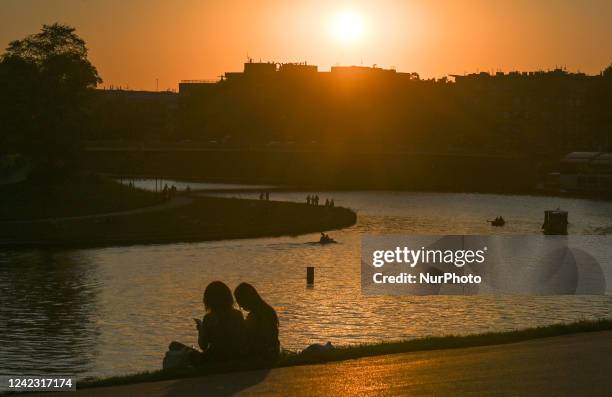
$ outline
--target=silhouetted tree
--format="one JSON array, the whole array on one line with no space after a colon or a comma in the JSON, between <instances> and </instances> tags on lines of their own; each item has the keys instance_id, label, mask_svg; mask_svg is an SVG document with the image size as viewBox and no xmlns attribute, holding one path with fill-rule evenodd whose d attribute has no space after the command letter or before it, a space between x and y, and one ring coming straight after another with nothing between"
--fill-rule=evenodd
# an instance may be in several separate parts
<instances>
[{"instance_id":1,"label":"silhouetted tree","mask_svg":"<svg viewBox=\"0 0 612 397\"><path fill-rule=\"evenodd\" d=\"M601 141L605 142L599 149L608 151L612 150L612 112L609 110L612 109L612 64L611 64L602 71L602 83L595 89L595 111L596 127L601 135Z\"/></svg>"},{"instance_id":2,"label":"silhouetted tree","mask_svg":"<svg viewBox=\"0 0 612 397\"><path fill-rule=\"evenodd\" d=\"M605 68L602 72L602 76L605 78L612 78L612 64L609 65L609 66Z\"/></svg>"},{"instance_id":3,"label":"silhouetted tree","mask_svg":"<svg viewBox=\"0 0 612 397\"><path fill-rule=\"evenodd\" d=\"M57 24L43 26L40 32L11 42L0 59L0 119L3 123L2 144L14 151L30 156L40 170L57 174L66 173L72 166L77 151L87 114L86 107L87 97L101 80L96 69L87 58L88 51L84 41L77 35L73 27Z\"/></svg>"}]
</instances>

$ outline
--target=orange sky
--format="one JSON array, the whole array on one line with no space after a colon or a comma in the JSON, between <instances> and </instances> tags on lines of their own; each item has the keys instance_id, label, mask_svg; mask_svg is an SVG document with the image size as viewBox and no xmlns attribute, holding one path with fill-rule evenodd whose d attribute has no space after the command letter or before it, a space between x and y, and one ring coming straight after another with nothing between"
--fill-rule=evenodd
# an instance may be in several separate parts
<instances>
[{"instance_id":1,"label":"orange sky","mask_svg":"<svg viewBox=\"0 0 612 397\"><path fill-rule=\"evenodd\" d=\"M469 0L388 0L366 1L282 0L208 0L0 0L0 47L5 48L9 41L37 31L43 23L63 22L74 26L89 45L91 59L98 68L105 84L154 91L158 77L160 89L175 88L180 79L212 79L226 71L239 71L248 54L256 60L273 60L278 62L307 61L324 71L334 64L357 64L396 67L399 71L418 72L424 78L479 71L548 69L560 66L595 74L612 62L612 0L515 0L511 1ZM335 15L348 9L363 21L363 32L360 38L348 43L341 41L332 33Z\"/></svg>"}]
</instances>

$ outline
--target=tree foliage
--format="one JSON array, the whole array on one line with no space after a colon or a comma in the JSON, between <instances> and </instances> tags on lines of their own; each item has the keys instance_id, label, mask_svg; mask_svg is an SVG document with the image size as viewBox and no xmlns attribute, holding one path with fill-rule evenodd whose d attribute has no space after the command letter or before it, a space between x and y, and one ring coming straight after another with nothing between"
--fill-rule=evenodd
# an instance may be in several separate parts
<instances>
[{"instance_id":1,"label":"tree foliage","mask_svg":"<svg viewBox=\"0 0 612 397\"><path fill-rule=\"evenodd\" d=\"M602 76L605 78L610 79L612 79L612 64L609 65L609 66L605 68L602 72Z\"/></svg>"},{"instance_id":2,"label":"tree foliage","mask_svg":"<svg viewBox=\"0 0 612 397\"><path fill-rule=\"evenodd\" d=\"M66 168L77 148L87 117L87 98L91 91L102 81L96 69L88 59L88 51L84 40L77 35L72 27L56 23L51 25L43 25L41 31L10 43L0 58L0 98L1 142L6 149L30 155L39 165Z\"/></svg>"}]
</instances>

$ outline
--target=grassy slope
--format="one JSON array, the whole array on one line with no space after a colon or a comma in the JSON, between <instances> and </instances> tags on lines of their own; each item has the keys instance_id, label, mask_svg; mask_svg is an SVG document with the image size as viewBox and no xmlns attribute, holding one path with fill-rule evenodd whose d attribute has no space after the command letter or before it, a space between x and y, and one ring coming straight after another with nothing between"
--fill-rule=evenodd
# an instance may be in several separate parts
<instances>
[{"instance_id":1,"label":"grassy slope","mask_svg":"<svg viewBox=\"0 0 612 397\"><path fill-rule=\"evenodd\" d=\"M612 319L604 319L595 321L581 321L569 324L558 324L542 327L504 332L459 336L430 337L403 341L342 347L321 354L306 357L293 353L285 353L273 367L283 367L330 362L379 355L431 350L461 348L513 343L528 340L584 332L608 331L612 329ZM241 361L213 367L175 371L162 371L146 372L130 375L113 377L104 379L96 379L79 382L78 388L108 386L200 376L217 373L232 372L264 368L262 364Z\"/></svg>"},{"instance_id":2,"label":"grassy slope","mask_svg":"<svg viewBox=\"0 0 612 397\"><path fill-rule=\"evenodd\" d=\"M303 233L334 229L349 226L355 223L356 215L352 211L342 208L315 207L297 203L205 197L194 198L190 204L158 211L118 216L31 223L17 223L5 228L0 228L0 242L12 242L16 245L35 246L95 246L177 242L284 235L295 235Z\"/></svg>"},{"instance_id":3,"label":"grassy slope","mask_svg":"<svg viewBox=\"0 0 612 397\"><path fill-rule=\"evenodd\" d=\"M62 183L47 184L41 183L23 182L12 185L0 186L0 221L15 220L25 220L87 215L120 211L149 206L160 203L162 199L160 195L150 192L130 188L126 186L104 178L82 176L75 180L68 180Z\"/></svg>"}]
</instances>

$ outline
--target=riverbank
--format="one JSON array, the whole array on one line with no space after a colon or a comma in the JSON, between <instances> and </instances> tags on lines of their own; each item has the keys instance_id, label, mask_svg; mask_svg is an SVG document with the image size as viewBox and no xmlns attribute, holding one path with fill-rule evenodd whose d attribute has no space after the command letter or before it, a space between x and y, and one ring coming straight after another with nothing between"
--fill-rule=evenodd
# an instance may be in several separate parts
<instances>
[{"instance_id":1,"label":"riverbank","mask_svg":"<svg viewBox=\"0 0 612 397\"><path fill-rule=\"evenodd\" d=\"M119 184L111 179L89 174L79 174L61 181L50 182L41 180L27 181L12 184L0 185L1 204L0 209L0 222L13 221L24 221L82 216L117 212L158 205L164 202L164 198L159 194L136 189L126 185Z\"/></svg>"},{"instance_id":2,"label":"riverbank","mask_svg":"<svg viewBox=\"0 0 612 397\"><path fill-rule=\"evenodd\" d=\"M156 149L122 147L111 149L89 147L83 159L83 168L92 172L110 174L122 174L129 170L131 174L152 175L180 175L185 177L253 184L306 186L315 185L323 187L327 190L385 190L458 191L504 193L520 193L534 188L545 174L540 165L542 158L534 158L521 154L510 155L502 153L492 154L447 152L443 153L417 152L401 150L378 150L369 146L358 150L353 146L332 147L324 145L301 150L296 148L284 150L272 147L255 150L237 147L175 150L171 147Z\"/></svg>"},{"instance_id":3,"label":"riverbank","mask_svg":"<svg viewBox=\"0 0 612 397\"><path fill-rule=\"evenodd\" d=\"M612 331L604 331L552 337L509 344L393 354L332 363L259 370L111 387L82 388L77 384L76 396L116 397L145 395L150 397L195 396L309 396L362 395L404 396L409 395L463 396L467 395L490 396L607 396L612 388L612 361L608 359L612 353Z\"/></svg>"},{"instance_id":4,"label":"riverbank","mask_svg":"<svg viewBox=\"0 0 612 397\"><path fill-rule=\"evenodd\" d=\"M188 185L194 190L198 190L198 184L210 185L202 191L208 193L258 193L262 191L279 192L302 192L306 194L310 192L350 192L354 191L375 192L389 192L387 191L414 193L452 193L515 196L524 196L558 198L568 198L601 201L612 201L612 192L604 193L572 191L567 191L556 188L548 188L536 186L518 190L496 189L480 189L476 187L469 189L456 188L419 189L414 186L376 187L356 185L349 186L314 183L305 183L299 184L281 183L266 179L214 178L206 178L184 175L159 175L155 176L143 174L138 175L114 174L105 174L108 178L128 180L159 180ZM216 189L214 185L220 185Z\"/></svg>"},{"instance_id":5,"label":"riverbank","mask_svg":"<svg viewBox=\"0 0 612 397\"><path fill-rule=\"evenodd\" d=\"M568 335L605 332L609 334L612 329L612 319L604 319L595 321L581 321L569 324L558 324L542 327L521 330L461 336L454 336L432 337L395 342L389 342L341 347L325 352L314 355L303 356L292 352L286 352L272 368L280 368L329 363L370 357L442 350L451 350L489 346L497 346ZM113 377L104 379L92 379L79 382L78 389L94 388L123 385L147 382L156 382L166 380L210 376L222 373L232 373L241 371L262 370L262 366L255 363L241 362L239 363L230 363L221 367L185 370L179 371L162 371L146 372L130 375Z\"/></svg>"},{"instance_id":6,"label":"riverbank","mask_svg":"<svg viewBox=\"0 0 612 397\"><path fill-rule=\"evenodd\" d=\"M90 247L187 242L302 234L337 229L353 225L356 221L356 214L351 210L338 207L332 208L295 203L181 195L174 200L183 200L179 205L161 205L156 210L136 209L119 213L102 214L52 219L4 222L4 227L0 228L0 246L13 248L70 247Z\"/></svg>"},{"instance_id":7,"label":"riverbank","mask_svg":"<svg viewBox=\"0 0 612 397\"><path fill-rule=\"evenodd\" d=\"M113 148L89 147L84 167L94 172L112 175L126 175L126 169L133 175L156 177L205 180L211 182L256 185L292 186L304 191L378 190L498 194L511 195L537 195L588 198L606 200L612 199L612 192L563 192L550 174L558 171L562 155L541 156L501 153L470 153L452 152L432 153L403 151L354 150L320 147L306 150L271 148L252 149L242 148L177 148L171 146L152 148L117 147Z\"/></svg>"}]
</instances>

